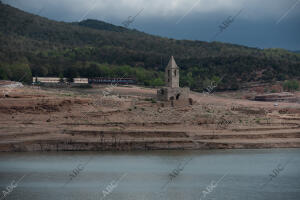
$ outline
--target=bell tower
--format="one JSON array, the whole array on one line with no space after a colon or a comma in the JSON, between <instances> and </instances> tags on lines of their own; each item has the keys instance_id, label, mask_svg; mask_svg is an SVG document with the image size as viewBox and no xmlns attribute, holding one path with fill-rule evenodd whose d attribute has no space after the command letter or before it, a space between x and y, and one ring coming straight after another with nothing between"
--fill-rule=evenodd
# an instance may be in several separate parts
<instances>
[{"instance_id":1,"label":"bell tower","mask_svg":"<svg viewBox=\"0 0 300 200\"><path fill-rule=\"evenodd\" d=\"M165 83L166 87L175 88L179 88L179 68L176 63L174 58L173 55L170 59L168 64L165 70Z\"/></svg>"},{"instance_id":2,"label":"bell tower","mask_svg":"<svg viewBox=\"0 0 300 200\"><path fill-rule=\"evenodd\" d=\"M172 101L183 100L187 101L189 99L190 89L186 87L184 88L180 88L179 85L179 68L177 65L173 56L172 55L167 66L165 70L165 87L163 87L157 90L157 99L160 101Z\"/></svg>"}]
</instances>

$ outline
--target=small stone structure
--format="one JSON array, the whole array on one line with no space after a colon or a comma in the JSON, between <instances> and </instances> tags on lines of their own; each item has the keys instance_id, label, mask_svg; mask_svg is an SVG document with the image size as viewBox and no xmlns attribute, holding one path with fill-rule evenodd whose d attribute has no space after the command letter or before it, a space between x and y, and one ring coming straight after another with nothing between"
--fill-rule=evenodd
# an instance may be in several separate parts
<instances>
[{"instance_id":1,"label":"small stone structure","mask_svg":"<svg viewBox=\"0 0 300 200\"><path fill-rule=\"evenodd\" d=\"M179 85L179 68L176 63L173 56L172 56L165 70L165 84L166 86L162 88L157 91L157 98L159 101L178 100L187 99L189 98L190 90L189 88L180 88Z\"/></svg>"}]
</instances>

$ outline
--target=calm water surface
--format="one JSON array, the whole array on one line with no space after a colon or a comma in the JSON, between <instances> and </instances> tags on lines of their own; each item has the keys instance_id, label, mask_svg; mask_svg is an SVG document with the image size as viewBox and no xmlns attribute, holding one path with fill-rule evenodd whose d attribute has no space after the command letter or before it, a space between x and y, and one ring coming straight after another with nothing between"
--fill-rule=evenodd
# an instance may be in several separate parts
<instances>
[{"instance_id":1,"label":"calm water surface","mask_svg":"<svg viewBox=\"0 0 300 200\"><path fill-rule=\"evenodd\" d=\"M159 199L176 200L253 200L300 200L300 149L270 149L264 150L177 151L116 153L90 152L37 153L0 153L0 199L15 200L94 200L98 199L117 200L155 200ZM7 187L12 184L16 185L9 193ZM211 183L214 187L208 187Z\"/></svg>"}]
</instances>

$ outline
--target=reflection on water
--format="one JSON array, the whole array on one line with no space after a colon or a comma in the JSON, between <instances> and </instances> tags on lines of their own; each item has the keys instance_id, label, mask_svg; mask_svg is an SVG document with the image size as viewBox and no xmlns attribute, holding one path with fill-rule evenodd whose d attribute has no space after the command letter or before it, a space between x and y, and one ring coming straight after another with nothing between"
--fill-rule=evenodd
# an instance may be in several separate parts
<instances>
[{"instance_id":1,"label":"reflection on water","mask_svg":"<svg viewBox=\"0 0 300 200\"><path fill-rule=\"evenodd\" d=\"M175 151L153 152L108 153L98 152L74 152L52 153L0 153L0 198L4 197L2 192L7 192L8 187L12 182L24 177L6 196L7 200L15 200L19 199L26 200L91 200L95 199L126 200L154 200L158 199L177 200L211 199L230 200L252 199L257 200L280 200L285 199L298 200L300 196L300 161L299 157L300 149L273 149L271 150L248 150L204 151Z\"/></svg>"}]
</instances>

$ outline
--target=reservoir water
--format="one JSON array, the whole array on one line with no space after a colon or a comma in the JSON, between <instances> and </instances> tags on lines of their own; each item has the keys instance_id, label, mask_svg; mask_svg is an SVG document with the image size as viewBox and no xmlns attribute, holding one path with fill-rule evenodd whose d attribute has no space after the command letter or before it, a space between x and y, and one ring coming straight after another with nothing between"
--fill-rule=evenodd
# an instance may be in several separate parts
<instances>
[{"instance_id":1,"label":"reservoir water","mask_svg":"<svg viewBox=\"0 0 300 200\"><path fill-rule=\"evenodd\" d=\"M155 200L159 199L174 200L277 200L300 200L300 149L267 149L265 150L222 150L200 151L165 151L143 152L68 152L26 153L0 153L0 199L15 200L94 200L98 199L117 200Z\"/></svg>"}]
</instances>

